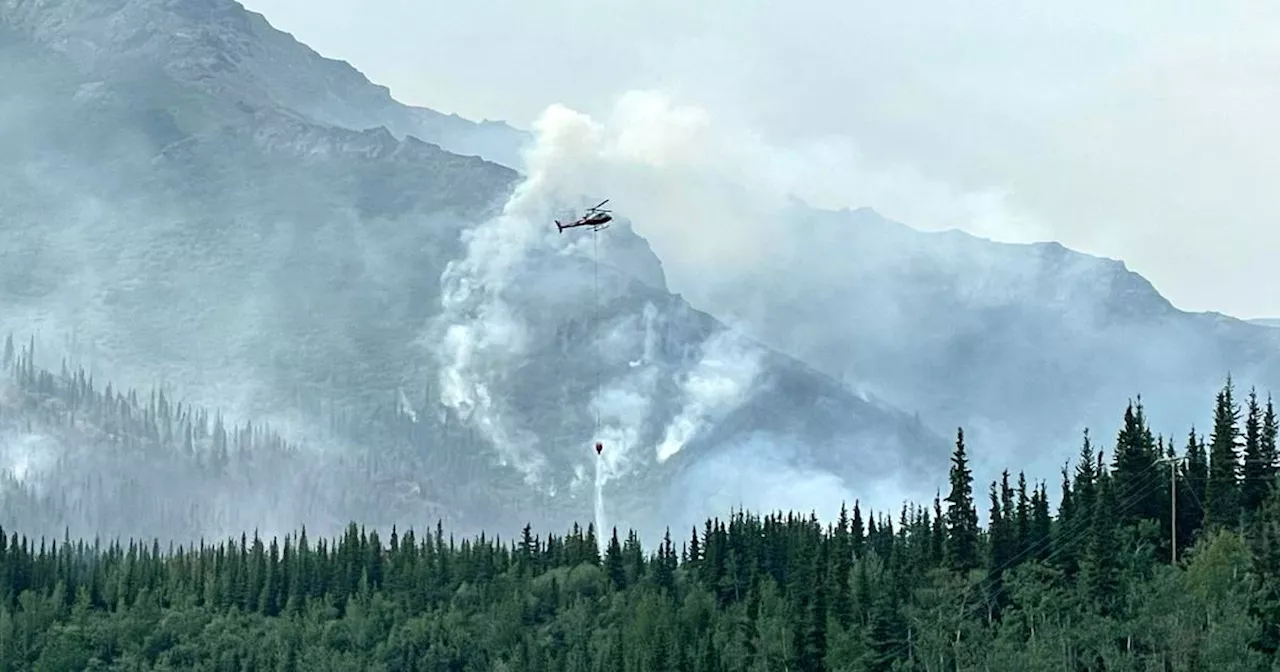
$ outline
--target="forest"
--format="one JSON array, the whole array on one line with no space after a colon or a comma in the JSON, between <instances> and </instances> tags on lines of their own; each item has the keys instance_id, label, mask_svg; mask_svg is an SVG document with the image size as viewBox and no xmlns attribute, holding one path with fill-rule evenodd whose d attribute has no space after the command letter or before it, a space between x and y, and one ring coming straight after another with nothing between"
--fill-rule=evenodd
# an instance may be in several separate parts
<instances>
[{"instance_id":1,"label":"forest","mask_svg":"<svg viewBox=\"0 0 1280 672\"><path fill-rule=\"evenodd\" d=\"M1277 417L1271 401L1250 390L1241 400L1229 376L1215 398L1208 436L1191 428L1183 438L1154 434L1139 396L1123 410L1113 443L1083 434L1078 458L1060 471L1060 490L1008 470L992 484L975 483L963 429L957 429L948 481L931 503L905 505L898 511L864 512L857 501L842 506L838 519L823 524L813 513L728 511L693 530L671 530L657 548L643 548L635 532L576 525L563 533L526 528L518 538L456 537L438 520L384 534L355 522L334 538L310 537L306 529L267 539L250 530L220 541L51 537L29 533L21 511L6 510L0 538L0 670L314 670L603 672L1066 670L1270 670L1280 667L1280 494L1277 490ZM205 469L228 469L246 453L287 454L293 449L267 430L226 428L202 411L170 406L164 397L97 389L80 373L42 371L7 341L3 358L16 383L0 417L79 414L129 450L182 449ZM56 496L3 500L45 506Z\"/></svg>"}]
</instances>

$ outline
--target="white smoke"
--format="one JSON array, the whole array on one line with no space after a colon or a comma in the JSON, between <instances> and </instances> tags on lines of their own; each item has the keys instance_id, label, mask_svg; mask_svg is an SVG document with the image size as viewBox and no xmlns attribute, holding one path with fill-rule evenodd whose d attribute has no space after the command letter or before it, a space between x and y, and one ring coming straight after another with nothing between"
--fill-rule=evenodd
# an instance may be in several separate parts
<instances>
[{"instance_id":1,"label":"white smoke","mask_svg":"<svg viewBox=\"0 0 1280 672\"><path fill-rule=\"evenodd\" d=\"M504 375L526 354L527 325L504 298L516 272L538 244L544 244L551 202L573 184L572 170L580 165L579 156L588 151L592 129L589 119L561 106L552 106L533 127L537 140L526 156L528 178L518 186L498 216L464 233L465 257L450 262L441 276L441 313L434 322L442 337L435 340L434 354L440 364L439 383L441 403L478 429L499 453L501 462L518 468L530 483L539 481L547 460L538 447L538 437L514 425L500 397L502 389L495 389Z\"/></svg>"},{"instance_id":2,"label":"white smoke","mask_svg":"<svg viewBox=\"0 0 1280 672\"><path fill-rule=\"evenodd\" d=\"M607 538L603 531L609 529L605 504L605 484L625 474L634 467L639 453L636 449L642 442L641 431L650 417L653 399L657 391L658 371L654 366L659 314L653 303L646 302L639 325L631 323L612 331L601 339L610 346L628 338L639 341L641 351L638 359L627 361L629 373L597 391L590 406L599 420L594 440L606 449L595 459L594 506L595 522L602 548ZM604 352L625 351L609 349Z\"/></svg>"},{"instance_id":3,"label":"white smoke","mask_svg":"<svg viewBox=\"0 0 1280 672\"><path fill-rule=\"evenodd\" d=\"M650 418L654 397L658 392L659 372L654 366L659 313L652 303L646 302L640 321L630 320L620 328L602 336L600 340L611 346L617 346L622 340L640 344L641 350L639 358L627 361L628 373L603 385L592 398L591 409L600 420L594 439L607 448L597 460L596 486L598 490L608 481L623 475L636 466L636 449L642 441L642 430ZM606 353L625 352L621 347L610 347L601 351Z\"/></svg>"},{"instance_id":4,"label":"white smoke","mask_svg":"<svg viewBox=\"0 0 1280 672\"><path fill-rule=\"evenodd\" d=\"M60 457L66 450L53 439L43 435L24 432L8 431L0 434L0 472L19 482L32 488L39 495L45 494L42 481L45 474L54 468Z\"/></svg>"},{"instance_id":5,"label":"white smoke","mask_svg":"<svg viewBox=\"0 0 1280 672\"><path fill-rule=\"evenodd\" d=\"M412 423L417 423L419 419L417 413L412 404L408 399L402 387L397 390L398 396L398 406L399 412L403 414L409 418Z\"/></svg>"},{"instance_id":6,"label":"white smoke","mask_svg":"<svg viewBox=\"0 0 1280 672\"><path fill-rule=\"evenodd\" d=\"M526 326L504 300L503 294L508 285L513 266L528 252L534 233L531 221L517 214L523 190L517 190L501 216L468 232L465 236L467 254L463 259L450 262L442 274L441 313L437 321L446 325L434 351L441 364L439 376L440 401L463 419L472 423L498 451L504 464L511 463L531 481L537 480L546 458L537 450L537 437L508 426L501 400L494 397L494 382L525 353Z\"/></svg>"},{"instance_id":7,"label":"white smoke","mask_svg":"<svg viewBox=\"0 0 1280 672\"><path fill-rule=\"evenodd\" d=\"M854 484L803 459L808 447L789 437L766 433L756 433L709 455L678 475L671 489L674 495L668 505L668 522L674 528L698 525L709 516L718 515L733 507L760 512L777 511L814 512L822 522L835 522L842 504L851 508L856 500L865 515L871 511L895 514L906 500L918 501L918 484L905 482L911 477L867 480Z\"/></svg>"},{"instance_id":8,"label":"white smoke","mask_svg":"<svg viewBox=\"0 0 1280 672\"><path fill-rule=\"evenodd\" d=\"M733 331L723 331L715 334L703 343L700 361L681 384L683 408L667 428L663 439L656 449L656 460L661 463L672 457L697 436L704 428L738 406L750 391L759 373L762 352Z\"/></svg>"},{"instance_id":9,"label":"white smoke","mask_svg":"<svg viewBox=\"0 0 1280 672\"><path fill-rule=\"evenodd\" d=\"M441 278L441 314L435 319L431 347L439 366L439 402L481 432L505 463L519 469L530 483L539 482L548 462L537 437L521 425L505 403L504 377L528 355L530 328L519 307L507 302L513 283L534 250L559 251L565 254L591 254L592 242L582 235L557 235L551 220L564 217L561 206L607 196L618 213L635 220L642 232L689 225L709 231L687 247L693 254L731 255L733 235L715 244L710 218L760 210L760 198L781 203L780 195L758 192L747 202L728 198L739 191L740 176L719 174L732 160L706 145L711 119L700 109L676 106L659 93L639 92L624 95L604 122L559 105L550 106L533 125L534 142L525 155L526 179L518 186L498 216L464 233L464 256L448 264ZM642 343L643 355L625 362L630 373L608 381L592 396L591 409L599 421L594 439L607 447L596 463L597 500L606 481L620 477L642 462L637 452L662 376L655 363L657 309L647 305L642 320L594 336L610 346L596 348L596 355L617 351L615 339ZM747 397L759 369L759 354L727 332L704 342L700 362L679 388L682 409L665 431L658 459L669 459L710 423ZM743 248L738 259L748 263L755 252Z\"/></svg>"}]
</instances>

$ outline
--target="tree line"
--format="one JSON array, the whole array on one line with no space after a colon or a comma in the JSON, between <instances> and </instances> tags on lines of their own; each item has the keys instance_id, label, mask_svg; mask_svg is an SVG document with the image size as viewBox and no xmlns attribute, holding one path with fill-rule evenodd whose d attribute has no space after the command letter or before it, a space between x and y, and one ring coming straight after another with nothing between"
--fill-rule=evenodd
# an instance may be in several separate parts
<instances>
[{"instance_id":1,"label":"tree line","mask_svg":"<svg viewBox=\"0 0 1280 672\"><path fill-rule=\"evenodd\" d=\"M948 483L929 504L907 504L897 511L864 511L856 500L825 525L814 514L732 511L690 530L670 532L656 548L645 549L634 532L574 526L562 535L526 527L516 539L450 535L440 521L422 531L393 529L386 536L353 523L335 538L311 538L306 529L273 538L248 532L215 543L27 537L17 525L0 533L0 669L373 670L650 671L707 672L797 670L1271 670L1280 642L1280 496L1277 492L1277 419L1271 402L1250 391L1241 405L1229 377L1216 399L1208 438L1191 429L1183 442L1152 433L1140 398L1125 408L1114 442L1104 449L1086 431L1077 460L1062 470L1060 491L1053 502L1045 484L1007 471L985 488L975 484L963 430L957 430ZM203 412L106 392L96 395L94 425L132 438L173 431L208 457L208 468L220 468L216 416L208 435L196 429ZM82 376L41 372L6 344L5 363L22 368L24 404L62 398L39 392ZM249 450L289 450L264 431L224 429L226 445ZM988 513L984 526L978 512L982 498ZM165 430L167 416L186 419Z\"/></svg>"}]
</instances>

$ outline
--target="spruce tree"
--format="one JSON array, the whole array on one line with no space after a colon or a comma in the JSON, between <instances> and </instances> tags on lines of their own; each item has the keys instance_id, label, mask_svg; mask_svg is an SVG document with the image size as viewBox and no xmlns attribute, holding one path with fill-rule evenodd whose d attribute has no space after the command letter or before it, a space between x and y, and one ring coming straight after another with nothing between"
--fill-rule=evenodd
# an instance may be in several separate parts
<instances>
[{"instance_id":1,"label":"spruce tree","mask_svg":"<svg viewBox=\"0 0 1280 672\"><path fill-rule=\"evenodd\" d=\"M1209 469L1205 502L1207 527L1232 527L1239 521L1240 512L1238 427L1239 409L1233 398L1232 382L1229 376L1227 382L1217 396L1214 415L1214 426L1209 447Z\"/></svg>"},{"instance_id":2,"label":"spruce tree","mask_svg":"<svg viewBox=\"0 0 1280 672\"><path fill-rule=\"evenodd\" d=\"M1165 509L1160 502L1159 493L1146 486L1155 469L1158 456L1154 439L1145 422L1145 415L1140 396L1136 405L1131 401L1124 414L1123 426L1117 436L1111 476L1113 490L1121 512L1119 522L1123 525L1145 519L1160 519Z\"/></svg>"},{"instance_id":3,"label":"spruce tree","mask_svg":"<svg viewBox=\"0 0 1280 672\"><path fill-rule=\"evenodd\" d=\"M1264 449L1262 410L1258 402L1256 390L1251 388L1246 405L1242 478L1240 487L1241 507L1245 517L1251 518L1261 509L1270 487L1271 462Z\"/></svg>"},{"instance_id":4,"label":"spruce tree","mask_svg":"<svg viewBox=\"0 0 1280 672\"><path fill-rule=\"evenodd\" d=\"M806 584L801 592L799 619L795 629L798 670L822 671L827 649L827 598L822 581L816 580L827 561L827 555L819 551L824 546L818 547L811 546L804 549L812 556L799 561L811 563L806 573L811 579Z\"/></svg>"},{"instance_id":5,"label":"spruce tree","mask_svg":"<svg viewBox=\"0 0 1280 672\"><path fill-rule=\"evenodd\" d=\"M850 520L846 506L843 502L831 542L831 558L830 571L832 575L829 580L831 598L830 613L842 627L848 627L853 619L852 581L853 559L852 541L850 531Z\"/></svg>"},{"instance_id":6,"label":"spruce tree","mask_svg":"<svg viewBox=\"0 0 1280 672\"><path fill-rule=\"evenodd\" d=\"M1268 493L1261 510L1255 520L1250 536L1252 555L1252 593L1250 601L1250 612L1261 626L1254 642L1254 647L1270 655L1275 655L1280 649L1280 490L1272 489Z\"/></svg>"},{"instance_id":7,"label":"spruce tree","mask_svg":"<svg viewBox=\"0 0 1280 672\"><path fill-rule=\"evenodd\" d=\"M1061 497L1058 509L1058 516L1051 528L1052 545L1055 551L1054 562L1067 576L1074 576L1078 568L1078 554L1075 552L1079 531L1074 528L1077 517L1077 508L1076 495L1073 491L1068 462L1060 471L1061 477Z\"/></svg>"},{"instance_id":8,"label":"spruce tree","mask_svg":"<svg viewBox=\"0 0 1280 672\"><path fill-rule=\"evenodd\" d=\"M946 535L945 518L942 512L940 490L935 495L933 507L934 512L929 537L929 555L931 567L940 567L945 560L945 543Z\"/></svg>"},{"instance_id":9,"label":"spruce tree","mask_svg":"<svg viewBox=\"0 0 1280 672\"><path fill-rule=\"evenodd\" d=\"M860 669L875 670L889 670L907 649L905 634L907 630L902 613L898 608L893 593L891 581L887 575L872 591L870 596L867 622L863 631L863 655Z\"/></svg>"},{"instance_id":10,"label":"spruce tree","mask_svg":"<svg viewBox=\"0 0 1280 672\"><path fill-rule=\"evenodd\" d=\"M996 481L992 481L989 490L990 511L989 515L988 534L990 541L990 556L989 575L993 577L1004 567L1010 557L1007 541L1007 532L1005 512L1002 508L1001 499Z\"/></svg>"},{"instance_id":11,"label":"spruce tree","mask_svg":"<svg viewBox=\"0 0 1280 672\"><path fill-rule=\"evenodd\" d=\"M1107 474L1099 474L1097 496L1093 510L1093 518L1080 563L1081 586L1101 613L1108 614L1119 593L1121 567L1117 553L1116 500L1114 493L1114 482Z\"/></svg>"},{"instance_id":12,"label":"spruce tree","mask_svg":"<svg viewBox=\"0 0 1280 672\"><path fill-rule=\"evenodd\" d=\"M626 576L622 551L615 526L608 544L604 558L604 565L605 573L614 589L620 589L626 586Z\"/></svg>"},{"instance_id":13,"label":"spruce tree","mask_svg":"<svg viewBox=\"0 0 1280 672\"><path fill-rule=\"evenodd\" d=\"M957 429L956 447L951 459L952 465L950 471L950 492L946 500L949 505L946 513L947 523L947 557L951 569L958 572L965 572L979 567L978 546L978 518L973 499L972 485L973 477L968 463L962 427Z\"/></svg>"},{"instance_id":14,"label":"spruce tree","mask_svg":"<svg viewBox=\"0 0 1280 672\"><path fill-rule=\"evenodd\" d=\"M1277 453L1277 433L1280 432L1280 427L1270 394L1269 393L1264 414L1261 435L1262 452L1267 473L1267 482L1272 482L1277 474L1277 470L1280 466L1280 457Z\"/></svg>"},{"instance_id":15,"label":"spruce tree","mask_svg":"<svg viewBox=\"0 0 1280 672\"><path fill-rule=\"evenodd\" d=\"M1092 520L1096 481L1097 476L1096 461L1097 455L1093 449L1089 431L1086 427L1083 433L1083 443L1075 471L1072 489L1074 500L1073 518L1070 522L1070 527L1076 530L1087 529Z\"/></svg>"},{"instance_id":16,"label":"spruce tree","mask_svg":"<svg viewBox=\"0 0 1280 672\"><path fill-rule=\"evenodd\" d=\"M855 499L852 518L850 524L850 543L853 554L856 559L863 555L865 548L866 529L864 523L859 501Z\"/></svg>"},{"instance_id":17,"label":"spruce tree","mask_svg":"<svg viewBox=\"0 0 1280 672\"><path fill-rule=\"evenodd\" d=\"M1208 461L1203 437L1197 435L1194 426L1189 433L1187 446L1185 448L1186 459L1180 469L1182 480L1179 484L1178 492L1179 530L1179 547L1188 549L1191 543L1205 523L1206 514L1204 504L1207 494L1208 472Z\"/></svg>"},{"instance_id":18,"label":"spruce tree","mask_svg":"<svg viewBox=\"0 0 1280 672\"><path fill-rule=\"evenodd\" d=\"M524 575L536 573L537 569L535 565L535 556L538 550L537 545L532 533L532 527L531 523L527 523L522 530L516 558L517 572L520 575Z\"/></svg>"},{"instance_id":19,"label":"spruce tree","mask_svg":"<svg viewBox=\"0 0 1280 672\"><path fill-rule=\"evenodd\" d=\"M1000 487L1000 504L1006 531L1005 537L1006 551L1011 559L1017 552L1016 548L1017 540L1017 513L1013 489L1010 484L1008 469L1002 472Z\"/></svg>"},{"instance_id":20,"label":"spruce tree","mask_svg":"<svg viewBox=\"0 0 1280 672\"><path fill-rule=\"evenodd\" d=\"M994 618L999 616L1003 602L1003 574L1013 564L1015 551L1013 549L1015 519L1011 518L1011 497L1008 484L1008 474L1005 470L1000 488L994 480L991 484L989 493L990 501L990 519L988 529L990 549L988 571L988 617Z\"/></svg>"},{"instance_id":21,"label":"spruce tree","mask_svg":"<svg viewBox=\"0 0 1280 672\"><path fill-rule=\"evenodd\" d=\"M1028 557L1040 560L1049 558L1053 550L1051 545L1052 521L1050 515L1046 489L1044 483L1040 483L1032 497L1031 508L1032 509L1028 547Z\"/></svg>"},{"instance_id":22,"label":"spruce tree","mask_svg":"<svg viewBox=\"0 0 1280 672\"><path fill-rule=\"evenodd\" d=\"M1030 534L1032 498L1028 496L1025 472L1020 471L1018 477L1015 522L1016 533L1015 537L1014 552L1021 557L1027 555L1030 543Z\"/></svg>"},{"instance_id":23,"label":"spruce tree","mask_svg":"<svg viewBox=\"0 0 1280 672\"><path fill-rule=\"evenodd\" d=\"M1099 453L1094 450L1088 428L1083 431L1082 445L1071 483L1068 487L1064 470L1064 501L1057 525L1055 536L1059 565L1067 575L1074 575L1078 569L1089 530L1093 523L1093 514L1096 495Z\"/></svg>"},{"instance_id":24,"label":"spruce tree","mask_svg":"<svg viewBox=\"0 0 1280 672\"><path fill-rule=\"evenodd\" d=\"M1058 510L1058 520L1062 522L1069 521L1073 518L1075 510L1074 494L1071 488L1071 481L1069 473L1069 461L1059 470L1062 478L1060 488L1061 492Z\"/></svg>"}]
</instances>

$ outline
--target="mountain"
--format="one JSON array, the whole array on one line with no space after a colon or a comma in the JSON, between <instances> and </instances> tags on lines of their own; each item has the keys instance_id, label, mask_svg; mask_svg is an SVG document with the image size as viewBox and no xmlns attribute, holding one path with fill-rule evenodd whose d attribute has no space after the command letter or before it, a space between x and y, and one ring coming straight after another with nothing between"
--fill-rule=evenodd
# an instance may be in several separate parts
<instances>
[{"instance_id":1,"label":"mountain","mask_svg":"<svg viewBox=\"0 0 1280 672\"><path fill-rule=\"evenodd\" d=\"M50 3L4 0L0 8L0 211L0 330L37 335L33 366L58 370L60 361L115 389L160 387L170 400L236 426L270 427L298 449L286 460L248 461L234 489L206 473L219 460L212 442L159 441L147 423L127 442L111 424L113 415L159 417L146 403L100 401L92 418L37 412L56 394L20 383L5 451L20 465L35 444L52 456L23 471L26 488L57 482L77 504L49 511L95 511L141 522L135 534L190 534L245 526L254 515L283 530L314 516L330 527L349 517L384 526L443 516L458 530L515 530L524 522L561 527L596 509L592 481L605 484L597 520L659 534L728 504L809 509L855 495L893 506L929 473L945 471L947 443L910 414L858 395L804 363L744 338L666 290L661 263L625 220L601 239L597 266L580 245L533 220L496 217L520 178L512 169L465 153L496 137L512 149L512 133L397 105L347 66L320 58L231 1L168 0ZM150 518L157 492L185 498L213 490L223 504L183 518ZM506 225L523 242L477 255L475 240ZM115 459L77 460L86 432L110 442ZM504 282L456 276L474 265L500 265ZM154 454L127 447L145 444L189 466L159 469ZM420 494L390 508L383 497L390 485ZM45 512L42 525L95 524ZM68 373L60 399L79 399L75 373ZM593 434L607 439L606 454L597 459L590 447ZM489 303L472 305L473 289L496 292ZM252 487L278 489L271 498L249 497Z\"/></svg>"},{"instance_id":2,"label":"mountain","mask_svg":"<svg viewBox=\"0 0 1280 672\"><path fill-rule=\"evenodd\" d=\"M1210 419L1202 412L1230 373L1237 387L1271 389L1280 384L1280 331L1218 314L1183 312L1172 305L1148 281L1118 261L1078 253L1055 243L1003 244L956 231L924 232L884 218L870 209L823 211L798 205L786 215L796 257L777 257L772 267L756 269L706 303L722 319L743 318L754 337L896 406L917 412L938 432L963 424L980 461L1000 464L1007 453L1041 456L1038 465L1046 475L1077 452L1079 432L1087 426L1105 442L1119 426L1126 399L1141 395L1156 430L1183 439L1185 418L1201 418L1197 429L1208 432ZM840 263L822 263L838 250Z\"/></svg>"},{"instance_id":3,"label":"mountain","mask_svg":"<svg viewBox=\"0 0 1280 672\"><path fill-rule=\"evenodd\" d=\"M129 78L151 80L163 78L248 114L261 109L283 110L316 124L361 130L382 127L401 139L412 136L462 155L477 155L515 168L521 164L518 151L529 136L501 122L475 122L423 108L403 105L393 99L387 87L375 85L348 63L325 58L287 34L272 27L263 16L229 0L74 0L55 2L32 0L2 0L0 10L5 25L62 54L78 65L101 69L106 67Z\"/></svg>"}]
</instances>

